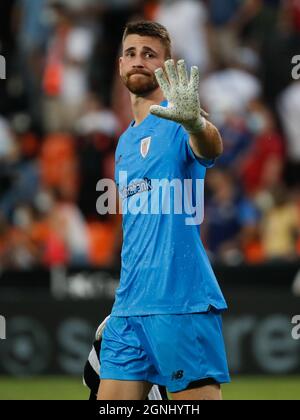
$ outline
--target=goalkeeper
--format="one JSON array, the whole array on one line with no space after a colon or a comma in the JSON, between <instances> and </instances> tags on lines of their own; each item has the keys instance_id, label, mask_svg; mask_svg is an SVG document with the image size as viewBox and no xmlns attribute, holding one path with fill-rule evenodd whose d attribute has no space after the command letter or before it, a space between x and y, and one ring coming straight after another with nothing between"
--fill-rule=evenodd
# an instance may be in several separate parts
<instances>
[{"instance_id":1,"label":"goalkeeper","mask_svg":"<svg viewBox=\"0 0 300 420\"><path fill-rule=\"evenodd\" d=\"M98 395L98 400L142 400L146 398L154 383L166 387L173 400L218 400L222 399L221 384L230 381L222 332L222 313L227 307L200 238L201 217L192 221L187 219L187 214L174 209L182 197L172 195L169 215L164 213L159 205L158 212L147 213L147 203L160 189L153 180L179 181L181 185L187 185L186 181L191 181L193 186L188 196L183 197L191 210L195 202L203 215L203 188L200 197L193 187L204 183L207 168L212 167L223 150L222 140L216 127L208 121L199 101L199 73L196 67L192 68L190 78L184 61L180 60L176 65L171 58L171 41L167 30L159 24L151 22L134 22L127 25L123 39L123 51L120 60L120 75L130 94L134 120L120 139L116 151L115 177L123 202L123 241L121 278L111 316L104 329L101 351L100 385ZM142 211L136 212L137 203L141 204ZM167 198L163 190L163 199Z\"/></svg>"}]
</instances>

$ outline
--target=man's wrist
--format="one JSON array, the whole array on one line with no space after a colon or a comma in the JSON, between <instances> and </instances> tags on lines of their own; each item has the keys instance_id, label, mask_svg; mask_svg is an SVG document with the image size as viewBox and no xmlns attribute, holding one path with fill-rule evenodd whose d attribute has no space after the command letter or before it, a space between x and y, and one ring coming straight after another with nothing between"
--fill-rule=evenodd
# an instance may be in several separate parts
<instances>
[{"instance_id":1,"label":"man's wrist","mask_svg":"<svg viewBox=\"0 0 300 420\"><path fill-rule=\"evenodd\" d=\"M206 129L207 121L203 116L198 116L200 117L196 121L191 124L185 124L183 125L187 132L192 135L192 134L196 134L201 132Z\"/></svg>"}]
</instances>

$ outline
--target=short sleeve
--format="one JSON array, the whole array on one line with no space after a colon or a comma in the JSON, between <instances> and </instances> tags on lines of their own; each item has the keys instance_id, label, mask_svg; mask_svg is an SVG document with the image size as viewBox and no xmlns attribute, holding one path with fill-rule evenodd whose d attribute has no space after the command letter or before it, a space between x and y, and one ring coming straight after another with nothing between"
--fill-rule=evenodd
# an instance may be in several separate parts
<instances>
[{"instance_id":1,"label":"short sleeve","mask_svg":"<svg viewBox=\"0 0 300 420\"><path fill-rule=\"evenodd\" d=\"M188 163L194 163L195 161L207 169L214 167L216 160L214 159L209 160L211 159L200 158L196 156L192 149L190 145L189 138L190 140L189 134L182 128L184 127L180 127L178 135L180 136L181 140L181 151L183 155L184 160Z\"/></svg>"},{"instance_id":2,"label":"short sleeve","mask_svg":"<svg viewBox=\"0 0 300 420\"><path fill-rule=\"evenodd\" d=\"M259 212L251 202L245 199L243 200L242 200L239 206L239 220L242 225L248 225L257 223L259 219Z\"/></svg>"}]
</instances>

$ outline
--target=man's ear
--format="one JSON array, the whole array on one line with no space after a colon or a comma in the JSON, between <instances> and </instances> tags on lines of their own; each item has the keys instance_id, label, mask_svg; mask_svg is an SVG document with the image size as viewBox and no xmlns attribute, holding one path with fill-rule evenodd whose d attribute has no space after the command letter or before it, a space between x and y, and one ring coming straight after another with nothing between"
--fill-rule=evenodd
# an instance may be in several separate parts
<instances>
[{"instance_id":1,"label":"man's ear","mask_svg":"<svg viewBox=\"0 0 300 420\"><path fill-rule=\"evenodd\" d=\"M122 71L123 57L119 57L119 71L120 75L122 75Z\"/></svg>"}]
</instances>

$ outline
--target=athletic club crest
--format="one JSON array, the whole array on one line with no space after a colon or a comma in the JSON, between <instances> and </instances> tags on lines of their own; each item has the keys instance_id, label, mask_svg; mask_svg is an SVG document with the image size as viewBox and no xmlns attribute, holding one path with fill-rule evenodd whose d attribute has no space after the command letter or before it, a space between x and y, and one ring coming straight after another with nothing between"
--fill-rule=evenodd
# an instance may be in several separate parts
<instances>
[{"instance_id":1,"label":"athletic club crest","mask_svg":"<svg viewBox=\"0 0 300 420\"><path fill-rule=\"evenodd\" d=\"M148 155L150 148L152 138L150 137L146 138L141 141L141 154L143 158L146 158L147 154Z\"/></svg>"}]
</instances>

